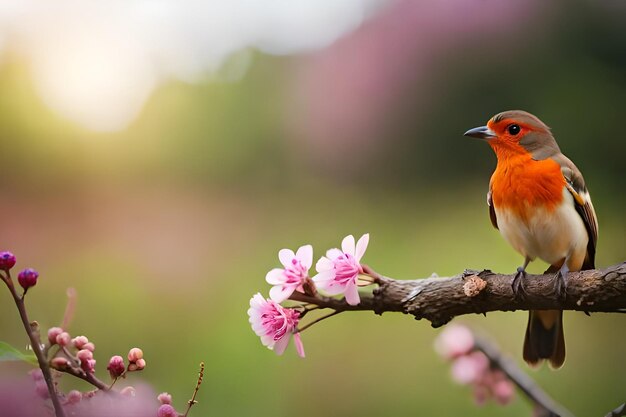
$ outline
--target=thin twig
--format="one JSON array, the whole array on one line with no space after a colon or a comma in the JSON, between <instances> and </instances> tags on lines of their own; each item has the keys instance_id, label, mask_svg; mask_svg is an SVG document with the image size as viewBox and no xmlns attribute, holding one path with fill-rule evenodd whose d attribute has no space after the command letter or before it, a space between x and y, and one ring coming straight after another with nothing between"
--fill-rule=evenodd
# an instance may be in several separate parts
<instances>
[{"instance_id":1,"label":"thin twig","mask_svg":"<svg viewBox=\"0 0 626 417\"><path fill-rule=\"evenodd\" d=\"M538 384L519 368L515 362L501 353L498 348L489 342L479 337L475 337L475 348L485 354L493 366L501 370L530 400L544 410L548 412L548 415L556 417L573 417L573 414L564 407L551 398Z\"/></svg>"},{"instance_id":2,"label":"thin twig","mask_svg":"<svg viewBox=\"0 0 626 417\"><path fill-rule=\"evenodd\" d=\"M47 386L49 395L53 405L56 417L65 417L65 413L57 395L50 368L42 351L39 338L34 333L29 321L27 314L23 297L19 297L14 285L9 272L6 270L6 278L4 275L2 278L11 293L16 305L25 330L29 338L32 349L35 355Z\"/></svg>"},{"instance_id":3,"label":"thin twig","mask_svg":"<svg viewBox=\"0 0 626 417\"><path fill-rule=\"evenodd\" d=\"M203 380L204 374L205 365L203 361L200 364L200 368L196 385L193 393L191 398L188 402L188 405L183 417L187 417L190 410L193 405L197 403L195 399L198 392L201 384Z\"/></svg>"},{"instance_id":4,"label":"thin twig","mask_svg":"<svg viewBox=\"0 0 626 417\"><path fill-rule=\"evenodd\" d=\"M300 333L302 332L313 325L319 322L331 317L340 313L342 311L334 311L334 312L318 318L314 320L298 330L296 331Z\"/></svg>"}]
</instances>

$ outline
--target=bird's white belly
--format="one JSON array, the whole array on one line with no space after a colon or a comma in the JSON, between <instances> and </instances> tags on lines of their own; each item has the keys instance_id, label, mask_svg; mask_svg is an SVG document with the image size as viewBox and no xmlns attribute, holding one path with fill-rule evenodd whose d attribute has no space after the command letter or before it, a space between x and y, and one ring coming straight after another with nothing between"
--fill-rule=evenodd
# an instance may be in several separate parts
<instances>
[{"instance_id":1,"label":"bird's white belly","mask_svg":"<svg viewBox=\"0 0 626 417\"><path fill-rule=\"evenodd\" d=\"M544 208L528 209L527 219L522 219L514 211L504 208L495 207L499 229L504 238L522 255L531 259L539 258L552 265L559 264L562 260L566 259L571 270L579 270L585 258L588 239L588 235L583 220L575 209L573 196L564 188L564 198L561 204L553 211L549 211Z\"/></svg>"}]
</instances>

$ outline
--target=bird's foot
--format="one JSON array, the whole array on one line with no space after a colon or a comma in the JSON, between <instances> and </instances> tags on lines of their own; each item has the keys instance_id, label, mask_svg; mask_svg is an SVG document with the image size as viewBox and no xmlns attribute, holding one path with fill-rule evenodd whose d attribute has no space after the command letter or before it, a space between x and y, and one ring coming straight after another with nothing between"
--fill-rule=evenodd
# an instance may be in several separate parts
<instances>
[{"instance_id":1,"label":"bird's foot","mask_svg":"<svg viewBox=\"0 0 626 417\"><path fill-rule=\"evenodd\" d=\"M557 298L562 301L566 300L567 292L567 274L570 270L564 265L557 273L555 276L554 291Z\"/></svg>"},{"instance_id":2,"label":"bird's foot","mask_svg":"<svg viewBox=\"0 0 626 417\"><path fill-rule=\"evenodd\" d=\"M513 294L516 301L522 301L527 298L527 294L525 290L523 282L526 277L526 273L524 267L518 267L517 272L513 280L512 285Z\"/></svg>"}]
</instances>

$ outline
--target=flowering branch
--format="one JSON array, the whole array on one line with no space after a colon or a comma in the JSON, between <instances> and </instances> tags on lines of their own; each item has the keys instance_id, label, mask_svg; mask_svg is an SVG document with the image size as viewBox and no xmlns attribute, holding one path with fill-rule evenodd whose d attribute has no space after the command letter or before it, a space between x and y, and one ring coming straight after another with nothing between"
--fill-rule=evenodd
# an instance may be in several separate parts
<instances>
[{"instance_id":1,"label":"flowering branch","mask_svg":"<svg viewBox=\"0 0 626 417\"><path fill-rule=\"evenodd\" d=\"M19 296L13 283L9 270L15 263L15 257L7 252L3 252L0 256L0 264L6 275L0 273L0 277L7 286L13 298L17 308L25 330L29 338L32 349L35 354L46 385L48 394L52 401L56 417L65 417L65 413L57 395L49 364L44 356L38 335L34 332L27 314L24 301L24 297L28 288L35 284L25 286L22 296ZM11 261L7 263L7 257L12 257ZM22 284L23 278L18 281ZM18 279L23 276L23 271ZM34 281L35 283L37 278L35 275Z\"/></svg>"},{"instance_id":2,"label":"flowering branch","mask_svg":"<svg viewBox=\"0 0 626 417\"><path fill-rule=\"evenodd\" d=\"M313 296L298 292L294 292L289 299L339 311L368 310L380 315L385 312L400 312L412 315L417 319L428 319L434 328L444 325L457 316L474 313L483 314L494 311L553 309L582 311L586 313L595 312L617 312L626 313L626 261L603 269L570 272L567 277L566 295L564 299L560 299L554 295L554 274L528 275L525 281L526 296L522 299L515 296L512 289L514 274L498 274L487 270L479 271L467 271L453 277L443 278L435 277L413 280L397 280L379 275L370 268L364 265L364 271L379 287L374 289L371 296L362 296L358 305L348 304L346 300L317 295Z\"/></svg>"},{"instance_id":3,"label":"flowering branch","mask_svg":"<svg viewBox=\"0 0 626 417\"><path fill-rule=\"evenodd\" d=\"M526 396L530 400L536 405L536 417L549 417L553 416L568 417L573 417L572 413L552 399L537 383L518 367L515 362L501 353L497 347L486 340L475 336L474 345L475 349L482 352L489 360L491 366L502 371L508 379L512 381Z\"/></svg>"},{"instance_id":4,"label":"flowering branch","mask_svg":"<svg viewBox=\"0 0 626 417\"><path fill-rule=\"evenodd\" d=\"M23 270L18 274L17 281L23 290L20 296L9 271L16 265L16 258L11 252L0 252L0 278L6 285L14 300L40 369L30 371L40 402L15 400L15 404L8 404L16 415L48 415L49 407L44 401L51 400L56 417L65 417L67 413L77 417L101 415L100 411L106 409L107 415L154 415L154 406L144 392L128 386L118 391L113 389L115 382L132 372L141 371L147 366L141 348L131 348L128 353L128 366L123 357L116 355L111 357L106 368L112 381L109 385L95 376L96 361L94 357L95 345L85 336L71 337L67 329L73 317L76 303L76 292L72 289L67 290L68 300L61 327L53 327L48 330L46 343L41 341L38 327L35 322L31 323L28 318L24 301L28 291L37 284L39 275L35 270L28 268ZM195 390L184 414L179 414L171 404L172 396L164 392L157 397L160 405L156 411L157 417L187 417L192 406L196 403L195 399L202 381L204 370L204 363L202 363ZM84 392L73 390L65 394L57 391L55 378L60 377L63 373L76 377L94 386L96 390ZM18 350L5 343L0 343L0 356L5 355L14 359L33 361L32 356L23 354Z\"/></svg>"}]
</instances>

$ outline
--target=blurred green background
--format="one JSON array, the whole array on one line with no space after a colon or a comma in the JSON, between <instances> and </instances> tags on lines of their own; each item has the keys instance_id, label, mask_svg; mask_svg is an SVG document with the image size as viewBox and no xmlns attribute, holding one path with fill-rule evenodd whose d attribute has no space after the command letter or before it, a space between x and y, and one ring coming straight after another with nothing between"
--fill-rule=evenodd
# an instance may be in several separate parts
<instances>
[{"instance_id":1,"label":"blurred green background","mask_svg":"<svg viewBox=\"0 0 626 417\"><path fill-rule=\"evenodd\" d=\"M495 112L515 108L529 110L551 126L561 148L582 170L594 200L600 226L597 266L608 266L625 260L626 241L623 120L626 109L626 10L622 2L512 2L505 4L465 0L434 4L406 1L379 4L361 24L324 48L275 55L249 48L229 57L216 72L207 70L194 80L168 79L156 87L135 119L113 131L94 131L45 103L34 84L31 63L20 42L4 51L0 63L0 248L15 252L19 267L33 266L41 272L40 282L28 297L30 315L45 327L59 324L65 307L65 288L72 286L79 292L71 334L85 334L97 345L98 374L104 378L107 359L138 345L144 350L148 368L124 383L142 378L159 392L168 390L181 410L192 392L199 361L206 361L205 380L194 415L316 416L320 415L401 416L432 415L529 416L531 407L520 397L508 408L474 406L470 389L452 383L448 365L437 358L431 346L439 330L400 314L345 313L303 332L306 359L298 359L292 346L282 358L265 349L249 327L246 312L251 295L259 291L267 295L266 272L278 265L277 250L313 243L316 259L346 235L371 233L370 245L364 261L388 277L407 278L454 275L467 268L512 272L522 261L489 223L484 194L496 159L487 145L461 136L465 130L485 123ZM568 360L560 371L528 371L552 395L579 416L603 415L626 399L624 364L625 324L621 315L564 313ZM485 331L522 366L521 349L527 312L462 317L455 320ZM26 344L15 309L5 292L0 299L0 339L20 347ZM249 61L245 73L231 77L241 59ZM546 266L537 260L529 270L540 273Z\"/></svg>"}]
</instances>

